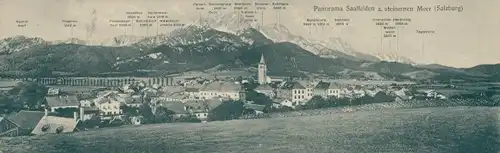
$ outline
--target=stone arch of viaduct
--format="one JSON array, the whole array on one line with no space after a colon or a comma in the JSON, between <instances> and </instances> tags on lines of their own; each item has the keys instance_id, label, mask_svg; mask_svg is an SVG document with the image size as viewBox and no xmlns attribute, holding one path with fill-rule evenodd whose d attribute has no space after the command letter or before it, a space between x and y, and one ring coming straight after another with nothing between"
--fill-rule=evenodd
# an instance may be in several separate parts
<instances>
[{"instance_id":1,"label":"stone arch of viaduct","mask_svg":"<svg viewBox=\"0 0 500 153\"><path fill-rule=\"evenodd\" d=\"M122 86L128 84L130 84L136 82L143 81L149 86L156 84L156 85L165 86L174 86L174 79L170 77L154 77L150 78L143 78L139 79L135 78L40 78L35 81L39 83L46 85L57 85L80 86Z\"/></svg>"}]
</instances>

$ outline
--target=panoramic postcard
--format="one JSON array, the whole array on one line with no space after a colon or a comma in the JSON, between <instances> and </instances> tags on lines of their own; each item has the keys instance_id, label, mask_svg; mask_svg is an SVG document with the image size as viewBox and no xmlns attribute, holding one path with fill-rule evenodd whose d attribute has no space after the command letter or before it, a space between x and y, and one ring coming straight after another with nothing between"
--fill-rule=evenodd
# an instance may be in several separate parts
<instances>
[{"instance_id":1,"label":"panoramic postcard","mask_svg":"<svg viewBox=\"0 0 500 153\"><path fill-rule=\"evenodd\" d=\"M0 153L386 153L500 153L500 1L496 0L228 0L0 0Z\"/></svg>"}]
</instances>

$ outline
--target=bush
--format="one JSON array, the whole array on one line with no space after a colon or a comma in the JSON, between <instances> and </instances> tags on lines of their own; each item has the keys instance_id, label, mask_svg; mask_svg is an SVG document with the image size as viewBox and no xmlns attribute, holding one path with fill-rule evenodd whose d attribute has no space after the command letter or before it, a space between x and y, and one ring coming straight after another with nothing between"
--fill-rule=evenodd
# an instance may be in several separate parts
<instances>
[{"instance_id":1,"label":"bush","mask_svg":"<svg viewBox=\"0 0 500 153\"><path fill-rule=\"evenodd\" d=\"M326 108L331 107L331 103L322 98L323 97L317 96L312 97L309 101L308 101L304 107L306 109L313 109Z\"/></svg>"},{"instance_id":2,"label":"bush","mask_svg":"<svg viewBox=\"0 0 500 153\"><path fill-rule=\"evenodd\" d=\"M249 115L244 115L239 117L239 119L255 119L266 118L270 118L272 117L268 114L247 114Z\"/></svg>"},{"instance_id":3,"label":"bush","mask_svg":"<svg viewBox=\"0 0 500 153\"><path fill-rule=\"evenodd\" d=\"M253 90L251 90L246 93L246 100L249 101L253 101L255 105L256 104L270 106L273 104L273 101L267 96L261 93L259 93Z\"/></svg>"},{"instance_id":4,"label":"bush","mask_svg":"<svg viewBox=\"0 0 500 153\"><path fill-rule=\"evenodd\" d=\"M216 108L212 110L211 111L208 116L208 120L211 121L215 121L230 120L239 118L242 114L244 110L243 103L244 102L238 101L224 101L223 103Z\"/></svg>"},{"instance_id":5,"label":"bush","mask_svg":"<svg viewBox=\"0 0 500 153\"><path fill-rule=\"evenodd\" d=\"M19 104L26 107L23 109L34 110L38 110L42 108L41 106L45 101L44 99L47 93L48 89L48 88L42 85L38 84L34 82L21 82L21 83L17 85L17 86L10 90L8 92L9 99L11 99L15 104Z\"/></svg>"},{"instance_id":6,"label":"bush","mask_svg":"<svg viewBox=\"0 0 500 153\"><path fill-rule=\"evenodd\" d=\"M157 106L156 111L154 115L154 123L167 123L172 122L171 117L174 113L175 114L174 112L166 108L162 107L158 107Z\"/></svg>"},{"instance_id":7,"label":"bush","mask_svg":"<svg viewBox=\"0 0 500 153\"><path fill-rule=\"evenodd\" d=\"M351 99L347 98L343 98L329 97L325 99L319 96L315 96L310 99L305 105L296 107L296 110L305 110L314 109L329 108L334 107L353 106L367 104L375 103L390 102L394 101L394 97L390 96L383 92L379 92L373 97L369 96L365 96L358 98ZM275 111L277 110L272 110Z\"/></svg>"}]
</instances>

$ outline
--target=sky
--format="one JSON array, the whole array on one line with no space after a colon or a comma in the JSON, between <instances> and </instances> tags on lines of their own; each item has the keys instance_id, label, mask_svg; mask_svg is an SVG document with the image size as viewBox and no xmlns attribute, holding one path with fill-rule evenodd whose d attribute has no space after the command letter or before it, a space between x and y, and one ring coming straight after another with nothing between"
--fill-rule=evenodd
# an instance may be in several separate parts
<instances>
[{"instance_id":1,"label":"sky","mask_svg":"<svg viewBox=\"0 0 500 153\"><path fill-rule=\"evenodd\" d=\"M350 44L356 51L367 53L393 53L404 56L421 63L436 63L456 67L469 67L481 64L491 64L500 63L500 15L500 0L484 0L478 1L460 0L317 0L288 0L282 1L288 3L287 9L278 12L270 9L264 12L263 25L278 23L286 26L291 33L313 40L326 40L331 37L338 37ZM0 38L24 35L31 37L40 37L46 40L63 40L73 37L85 40L100 40L120 35L151 36L157 34L157 27L145 28L137 25L133 28L118 28L109 26L109 20L115 20L126 19L125 12L138 11L142 12L153 11L168 12L169 19L176 19L183 23L188 24L209 13L195 10L193 4L194 0L0 0ZM464 11L442 12L364 12L340 11L319 12L313 10L314 6L335 6L344 7L347 6L366 5L384 8L390 6L401 7L434 6L439 5L462 6ZM385 38L381 40L381 27L377 25L371 20L375 18L409 18L413 20L406 26L398 28L398 39ZM345 18L350 20L349 26L334 26L311 28L303 26L304 22L308 18L323 18L330 21L336 18ZM78 20L77 26L73 28L64 28L61 20ZM208 2L245 2L232 0L196 0L197 3ZM16 20L28 20L27 26L23 28L17 27ZM418 34L415 30L429 30L436 32L433 34ZM170 31L174 28L159 27L158 33L165 33ZM247 2L278 2L280 1L256 0ZM225 12L231 13L232 9Z\"/></svg>"}]
</instances>

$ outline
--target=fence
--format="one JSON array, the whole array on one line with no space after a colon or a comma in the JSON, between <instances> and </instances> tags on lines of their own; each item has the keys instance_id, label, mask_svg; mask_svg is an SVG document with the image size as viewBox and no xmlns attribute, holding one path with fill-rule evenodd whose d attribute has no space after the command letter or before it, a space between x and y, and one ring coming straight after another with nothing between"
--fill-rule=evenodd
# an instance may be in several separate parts
<instances>
[{"instance_id":1,"label":"fence","mask_svg":"<svg viewBox=\"0 0 500 153\"><path fill-rule=\"evenodd\" d=\"M302 116L321 115L341 113L349 112L364 111L382 110L387 109L410 108L440 107L470 106L500 106L500 100L475 99L444 99L442 100L420 100L400 101L396 102L376 103L363 105L328 108L307 110L293 111L289 112L277 113L272 113L268 115L272 118L289 117Z\"/></svg>"},{"instance_id":2,"label":"fence","mask_svg":"<svg viewBox=\"0 0 500 153\"><path fill-rule=\"evenodd\" d=\"M42 78L36 79L36 82L41 84L48 85L57 85L80 86L122 86L128 84L130 84L136 82L143 81L149 86L156 84L156 85L165 86L173 86L175 85L174 80L173 78L165 77L156 77L154 78L140 78L142 79L136 78Z\"/></svg>"}]
</instances>

